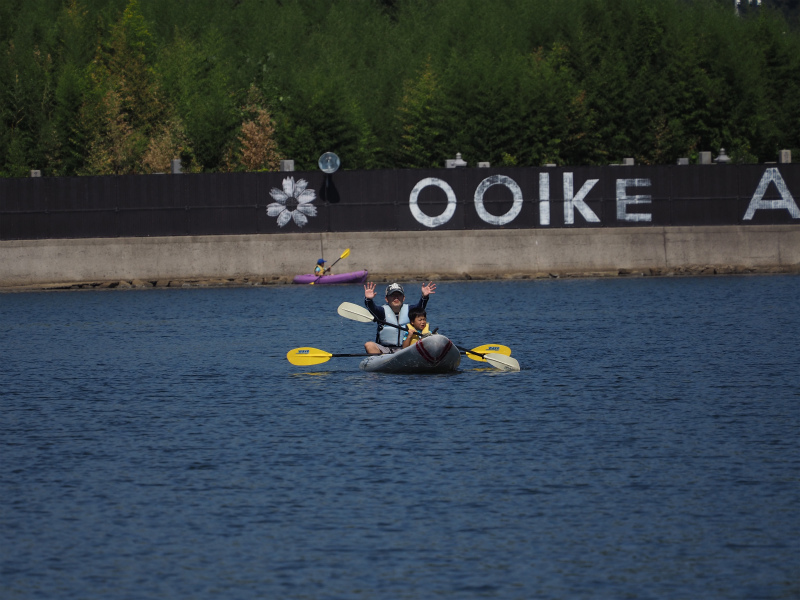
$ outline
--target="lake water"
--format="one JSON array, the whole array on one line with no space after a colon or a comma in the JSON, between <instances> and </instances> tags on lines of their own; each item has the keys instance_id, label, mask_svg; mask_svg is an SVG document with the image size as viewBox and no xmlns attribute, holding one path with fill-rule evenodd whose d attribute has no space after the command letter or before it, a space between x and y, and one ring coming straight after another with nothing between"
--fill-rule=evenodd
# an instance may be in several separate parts
<instances>
[{"instance_id":1,"label":"lake water","mask_svg":"<svg viewBox=\"0 0 800 600\"><path fill-rule=\"evenodd\" d=\"M2 377L0 419L0 597L6 599L211 598L371 599L376 598L800 598L800 276L739 277L440 283L428 306L429 322L465 348L498 342L510 346L523 371L505 374L465 358L456 374L425 376L367 374L357 369L359 358L338 358L314 367L293 367L284 357L291 348L308 345L336 353L356 353L374 336L374 326L341 319L335 310L342 301L362 303L361 285L0 294ZM405 283L409 301L416 301L420 283Z\"/></svg>"}]
</instances>

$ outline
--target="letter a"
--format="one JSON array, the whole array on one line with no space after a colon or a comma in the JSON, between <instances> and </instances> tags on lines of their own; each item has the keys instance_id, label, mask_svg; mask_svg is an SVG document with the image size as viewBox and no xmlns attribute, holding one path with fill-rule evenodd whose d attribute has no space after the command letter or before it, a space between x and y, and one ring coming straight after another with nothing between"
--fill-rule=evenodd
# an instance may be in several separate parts
<instances>
[{"instance_id":1,"label":"letter a","mask_svg":"<svg viewBox=\"0 0 800 600\"><path fill-rule=\"evenodd\" d=\"M758 209L787 209L793 219L800 219L800 210L794 200L785 182L777 168L768 168L762 177L752 198L745 214L742 220L751 220ZM781 197L781 200L765 200L763 199L770 182L774 183Z\"/></svg>"}]
</instances>

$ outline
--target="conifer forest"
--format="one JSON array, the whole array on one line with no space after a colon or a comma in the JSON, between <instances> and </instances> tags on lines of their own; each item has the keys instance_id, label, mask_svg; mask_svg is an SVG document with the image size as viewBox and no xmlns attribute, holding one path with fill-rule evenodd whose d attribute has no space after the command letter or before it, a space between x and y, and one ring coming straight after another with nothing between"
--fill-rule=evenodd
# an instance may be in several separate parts
<instances>
[{"instance_id":1,"label":"conifer forest","mask_svg":"<svg viewBox=\"0 0 800 600\"><path fill-rule=\"evenodd\" d=\"M293 159L297 170L315 169L318 157L327 150L339 154L344 169L441 167L459 151L470 166L485 160L494 166L605 165L631 156L640 164L675 164L677 159L724 147L734 162L775 162L778 150L789 149L800 159L800 29L797 24L798 0L765 0L760 8L744 0L738 15L731 0L145 0L0 0L0 177L25 177L35 168L47 176L157 173L169 171L171 159L180 158L185 172L277 171L280 159Z\"/></svg>"}]
</instances>

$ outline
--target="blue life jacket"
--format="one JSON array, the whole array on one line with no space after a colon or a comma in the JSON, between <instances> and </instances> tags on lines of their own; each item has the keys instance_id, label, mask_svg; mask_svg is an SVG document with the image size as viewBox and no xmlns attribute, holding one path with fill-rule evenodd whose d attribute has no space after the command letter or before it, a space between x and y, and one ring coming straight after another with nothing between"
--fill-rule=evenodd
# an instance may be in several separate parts
<instances>
[{"instance_id":1,"label":"blue life jacket","mask_svg":"<svg viewBox=\"0 0 800 600\"><path fill-rule=\"evenodd\" d=\"M379 326L376 342L382 345L389 346L401 346L408 332L389 326ZM401 326L407 325L410 321L408 314L409 308L408 304L403 304L397 316L388 304L384 306L384 319L386 322Z\"/></svg>"}]
</instances>

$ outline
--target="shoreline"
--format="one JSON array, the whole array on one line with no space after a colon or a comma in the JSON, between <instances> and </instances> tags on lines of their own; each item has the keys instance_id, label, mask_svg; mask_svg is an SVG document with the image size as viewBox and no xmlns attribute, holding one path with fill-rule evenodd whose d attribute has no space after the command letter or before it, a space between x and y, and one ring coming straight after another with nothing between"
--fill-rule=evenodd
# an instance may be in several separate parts
<instances>
[{"instance_id":1,"label":"shoreline","mask_svg":"<svg viewBox=\"0 0 800 600\"><path fill-rule=\"evenodd\" d=\"M685 267L667 268L620 269L592 271L557 271L490 274L450 273L378 273L367 278L377 283L423 281L511 281L549 279L578 279L660 277L686 277L787 274L800 274L800 265L793 265L762 267L726 265L690 265ZM165 279L161 280L143 279L118 279L102 281L74 281L5 286L0 286L0 293L110 290L227 288L293 285L293 276L248 276L250 277Z\"/></svg>"}]
</instances>

